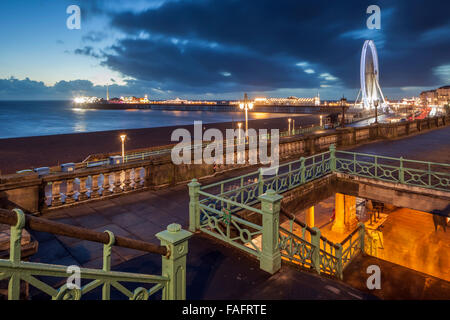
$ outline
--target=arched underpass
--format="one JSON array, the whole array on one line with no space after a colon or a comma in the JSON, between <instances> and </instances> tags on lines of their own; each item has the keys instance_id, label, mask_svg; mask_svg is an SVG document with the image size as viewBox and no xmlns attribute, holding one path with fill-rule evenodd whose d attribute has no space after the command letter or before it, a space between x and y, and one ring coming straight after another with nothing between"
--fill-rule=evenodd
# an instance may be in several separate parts
<instances>
[{"instance_id":1,"label":"arched underpass","mask_svg":"<svg viewBox=\"0 0 450 320\"><path fill-rule=\"evenodd\" d=\"M381 267L385 290L379 291L382 298L396 298L399 289L404 296L418 299L450 290L450 261L448 252L450 248L450 229L447 225L449 218L450 200L448 192L353 176L340 173L335 173L316 180L284 193L283 205L286 210L295 214L297 218L311 226L319 227L322 235L334 242L340 242L355 228L358 221L364 222L366 227L365 248L366 254L358 257L344 271L344 281L362 290L367 290L365 283L368 276L366 269L369 264L376 264ZM281 226L288 227L289 221L281 219ZM294 228L294 232L300 233L302 228ZM405 277L412 280L405 283ZM382 205L378 208L375 204Z\"/></svg>"}]
</instances>

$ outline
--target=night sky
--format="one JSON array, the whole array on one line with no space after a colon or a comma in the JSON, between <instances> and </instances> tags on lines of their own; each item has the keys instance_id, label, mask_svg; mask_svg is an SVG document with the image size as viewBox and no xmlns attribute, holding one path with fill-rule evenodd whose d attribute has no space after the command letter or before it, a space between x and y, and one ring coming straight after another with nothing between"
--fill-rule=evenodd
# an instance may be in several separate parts
<instances>
[{"instance_id":1,"label":"night sky","mask_svg":"<svg viewBox=\"0 0 450 320\"><path fill-rule=\"evenodd\" d=\"M337 99L343 95L355 100L359 87L359 60L364 39L373 39L377 47L380 64L380 84L387 98L417 95L423 90L450 84L450 1L374 1L200 0L67 1L63 0L2 0L0 4L0 100L21 99L69 99L80 94L105 96L105 85L110 84L111 96L148 94L150 99L183 98L232 99L242 98L243 92L249 92L250 96L294 96L312 97L319 91L322 99ZM367 7L373 3L381 7L381 30L370 30L366 28ZM81 7L81 30L68 30L66 8L73 3Z\"/></svg>"}]
</instances>

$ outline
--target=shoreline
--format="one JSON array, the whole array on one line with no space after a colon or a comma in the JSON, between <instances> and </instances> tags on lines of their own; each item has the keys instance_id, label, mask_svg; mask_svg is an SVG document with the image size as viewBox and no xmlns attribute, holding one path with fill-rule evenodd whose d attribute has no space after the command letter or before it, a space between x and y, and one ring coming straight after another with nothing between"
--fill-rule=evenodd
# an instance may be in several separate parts
<instances>
[{"instance_id":1,"label":"shoreline","mask_svg":"<svg viewBox=\"0 0 450 320\"><path fill-rule=\"evenodd\" d=\"M0 174L6 174L13 173L19 170L48 166L53 166L71 162L81 162L91 154L119 152L121 148L120 134L126 134L125 148L126 152L137 149L174 143L171 139L172 132L178 128L185 128L193 134L193 125L188 125L116 130L64 134L0 139ZM248 120L249 128L258 129L279 129L283 131L288 129L287 116L278 118L269 118L253 120ZM298 115L288 116L295 121L296 128L314 125L319 123L319 115L304 114ZM237 128L238 121L232 122L223 122L204 124L204 129L217 128L223 132L228 128Z\"/></svg>"}]
</instances>

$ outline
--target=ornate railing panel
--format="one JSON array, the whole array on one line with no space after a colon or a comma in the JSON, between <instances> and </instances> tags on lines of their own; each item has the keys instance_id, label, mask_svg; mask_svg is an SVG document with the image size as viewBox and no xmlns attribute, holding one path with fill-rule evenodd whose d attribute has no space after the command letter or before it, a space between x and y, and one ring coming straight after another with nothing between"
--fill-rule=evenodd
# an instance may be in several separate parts
<instances>
[{"instance_id":1,"label":"ornate railing panel","mask_svg":"<svg viewBox=\"0 0 450 320\"><path fill-rule=\"evenodd\" d=\"M200 210L199 225L200 230L208 234L259 258L261 251L261 249L255 240L255 238L262 235L262 226L250 222L236 216L232 212L225 209L221 210L200 203L199 206ZM262 213L260 210L252 208L252 212ZM228 199L223 202L229 203Z\"/></svg>"},{"instance_id":2,"label":"ornate railing panel","mask_svg":"<svg viewBox=\"0 0 450 320\"><path fill-rule=\"evenodd\" d=\"M228 211L235 212L241 210L243 205L250 206L258 202L258 197L270 189L278 193L282 193L295 188L305 183L324 176L331 172L331 160L329 152L319 154L298 160L285 164L280 165L270 171L277 173L274 175L263 175L269 169L265 168L237 177L229 179L201 187L201 190L217 196L221 199L213 199L209 197L203 198L199 202L219 210L226 208ZM238 204L224 207L222 199L228 199Z\"/></svg>"},{"instance_id":3,"label":"ornate railing panel","mask_svg":"<svg viewBox=\"0 0 450 320\"><path fill-rule=\"evenodd\" d=\"M335 276L339 276L340 270L340 259L334 255L330 253L323 250L320 250L320 268L321 272L330 275Z\"/></svg>"},{"instance_id":4,"label":"ornate railing panel","mask_svg":"<svg viewBox=\"0 0 450 320\"><path fill-rule=\"evenodd\" d=\"M173 224L169 226L167 231L159 232L157 236L165 246L158 246L137 240L114 236L113 232L107 231L101 233L86 229L67 225L34 217L27 217L20 209L14 209L14 214L5 210L0 210L0 222L12 225L10 236L10 260L0 259L0 280L8 280L8 300L20 300L21 281L25 282L51 297L54 300L80 300L87 293L101 286L101 296L103 300L110 300L112 287L131 300L146 300L162 290L162 299L185 299L185 283L187 240L191 235L188 231L181 230L181 226ZM104 243L103 250L103 269L80 268L76 266L68 266L29 262L21 261L21 240L22 230L27 223L34 230L45 232L53 228L56 234L71 236L78 234L80 239L95 239L95 241ZM162 258L162 275L153 275L125 272L111 271L111 262L112 246L117 245L116 242L122 246L159 254L166 254ZM65 278L70 280L60 287L56 288L44 282L40 277L46 277ZM78 276L79 284L71 277ZM82 280L86 280L85 284L81 286ZM170 254L176 250L177 255ZM130 285L136 288L130 290Z\"/></svg>"},{"instance_id":5,"label":"ornate railing panel","mask_svg":"<svg viewBox=\"0 0 450 320\"><path fill-rule=\"evenodd\" d=\"M284 228L280 226L279 237L279 247L281 255L288 260L298 264L304 267L314 268L314 265L312 261L314 252L316 249L313 245L304 239L296 235Z\"/></svg>"},{"instance_id":6,"label":"ornate railing panel","mask_svg":"<svg viewBox=\"0 0 450 320\"><path fill-rule=\"evenodd\" d=\"M438 190L450 191L450 164L438 163L403 159L360 153L356 153L344 151L336 151L336 171L353 175L359 176L408 185Z\"/></svg>"},{"instance_id":7,"label":"ornate railing panel","mask_svg":"<svg viewBox=\"0 0 450 320\"><path fill-rule=\"evenodd\" d=\"M342 269L344 270L350 263L353 259L357 255L362 251L364 251L364 238L365 228L363 223L360 223L356 229L341 242L342 252Z\"/></svg>"}]
</instances>

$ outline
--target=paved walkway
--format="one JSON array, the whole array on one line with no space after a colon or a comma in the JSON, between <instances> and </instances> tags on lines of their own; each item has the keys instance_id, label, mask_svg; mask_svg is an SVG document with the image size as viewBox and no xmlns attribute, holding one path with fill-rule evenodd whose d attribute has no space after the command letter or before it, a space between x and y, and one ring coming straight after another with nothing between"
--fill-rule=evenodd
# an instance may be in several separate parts
<instances>
[{"instance_id":1,"label":"paved walkway","mask_svg":"<svg viewBox=\"0 0 450 320\"><path fill-rule=\"evenodd\" d=\"M241 254L236 250L228 248L219 243L196 236L191 240L189 257L188 292L188 299L262 298L301 299L369 298L370 297L352 289L341 282L298 271L286 266L277 275L271 276L259 270L255 260ZM123 196L109 200L90 203L66 209L60 209L52 213L48 217L67 224L84 227L100 231L109 230L118 235L139 239L154 243L158 242L154 235L173 222L179 223L186 229L188 225L188 193L185 184L171 188L157 191L147 191ZM450 163L450 127L399 140L378 142L354 148L355 151L398 157L402 155L406 158ZM102 260L102 245L96 243L42 233L32 232L39 241L39 252L32 257L32 261L66 265L80 265L86 267L101 268ZM114 247L112 265L115 270L155 273L159 272L160 258L131 249ZM234 172L213 179L220 180L239 174Z\"/></svg>"}]
</instances>

